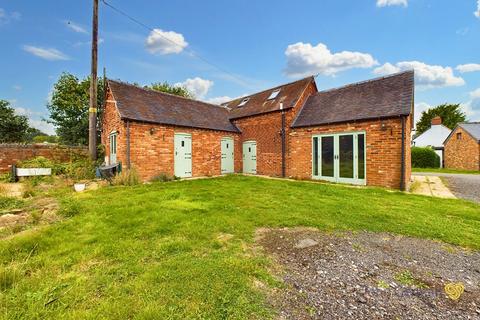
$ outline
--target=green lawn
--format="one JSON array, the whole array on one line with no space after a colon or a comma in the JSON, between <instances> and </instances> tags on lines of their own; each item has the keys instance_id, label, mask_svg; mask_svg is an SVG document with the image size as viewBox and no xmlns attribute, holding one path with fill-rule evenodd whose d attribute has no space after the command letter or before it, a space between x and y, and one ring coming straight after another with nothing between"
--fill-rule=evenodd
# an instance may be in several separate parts
<instances>
[{"instance_id":1,"label":"green lawn","mask_svg":"<svg viewBox=\"0 0 480 320\"><path fill-rule=\"evenodd\" d=\"M49 227L0 242L0 313L4 318L27 319L65 318L92 319L105 318L128 319L243 319L268 318L276 313L265 304L265 293L252 284L259 281L271 287L280 285L268 272L271 261L252 248L255 229L259 227L312 226L327 230L360 230L385 231L440 240L473 248L480 249L480 206L467 201L441 199L412 195L375 188L359 188L307 182L283 181L241 176L230 176L221 178L162 183L132 187L111 187L76 195L64 203L64 212L77 215Z\"/></svg>"},{"instance_id":2,"label":"green lawn","mask_svg":"<svg viewBox=\"0 0 480 320\"><path fill-rule=\"evenodd\" d=\"M464 170L455 169L437 168L412 168L412 172L424 172L443 173L449 173L468 174L480 174L480 171Z\"/></svg>"}]
</instances>

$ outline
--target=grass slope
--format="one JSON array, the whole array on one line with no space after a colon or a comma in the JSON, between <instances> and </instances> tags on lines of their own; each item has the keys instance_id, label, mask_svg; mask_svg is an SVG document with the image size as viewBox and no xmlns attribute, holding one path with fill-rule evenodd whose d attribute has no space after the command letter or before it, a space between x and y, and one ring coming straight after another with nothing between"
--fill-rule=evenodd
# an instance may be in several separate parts
<instances>
[{"instance_id":1,"label":"grass slope","mask_svg":"<svg viewBox=\"0 0 480 320\"><path fill-rule=\"evenodd\" d=\"M425 172L442 173L471 174L480 174L480 171L464 170L457 169L437 168L412 168L412 172Z\"/></svg>"},{"instance_id":2,"label":"grass slope","mask_svg":"<svg viewBox=\"0 0 480 320\"><path fill-rule=\"evenodd\" d=\"M164 183L132 187L112 187L78 195L65 203L76 208L80 213L62 222L43 230L23 235L0 243L0 315L6 318L52 318L219 319L225 318L242 319L268 318L273 315L264 302L264 293L253 285L259 281L272 286L278 285L268 273L269 260L251 249L256 227L312 226L328 230L345 229L383 231L441 240L478 249L480 245L480 206L467 201L429 198L373 188L357 188L315 183L271 180L252 177L230 176L222 178Z\"/></svg>"}]
</instances>

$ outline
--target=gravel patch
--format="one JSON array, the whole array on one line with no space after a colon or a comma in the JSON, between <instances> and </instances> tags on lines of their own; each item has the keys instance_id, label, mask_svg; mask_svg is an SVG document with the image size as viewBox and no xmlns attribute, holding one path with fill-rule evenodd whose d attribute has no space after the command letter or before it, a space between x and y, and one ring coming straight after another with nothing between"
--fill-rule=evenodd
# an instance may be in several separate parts
<instances>
[{"instance_id":1,"label":"gravel patch","mask_svg":"<svg viewBox=\"0 0 480 320\"><path fill-rule=\"evenodd\" d=\"M270 301L273 307L278 310L281 319L480 319L480 252L468 250L443 243L434 241L381 233L359 232L326 233L312 229L260 229L257 233L257 243L268 254L273 256L278 268L274 273L281 278L285 286L270 293ZM451 283L461 283L465 290L458 300L452 300L445 292L445 285Z\"/></svg>"},{"instance_id":2,"label":"gravel patch","mask_svg":"<svg viewBox=\"0 0 480 320\"><path fill-rule=\"evenodd\" d=\"M468 200L474 201L480 204L480 176L477 175L473 176L468 177L464 176L446 176L441 178L445 180L448 187L456 197Z\"/></svg>"}]
</instances>

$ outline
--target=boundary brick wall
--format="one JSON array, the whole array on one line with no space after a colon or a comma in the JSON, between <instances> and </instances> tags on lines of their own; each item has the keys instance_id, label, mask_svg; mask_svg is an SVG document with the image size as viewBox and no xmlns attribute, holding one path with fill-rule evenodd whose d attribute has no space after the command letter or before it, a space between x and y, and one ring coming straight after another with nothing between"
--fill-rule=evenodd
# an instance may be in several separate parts
<instances>
[{"instance_id":1,"label":"boundary brick wall","mask_svg":"<svg viewBox=\"0 0 480 320\"><path fill-rule=\"evenodd\" d=\"M401 129L402 127L400 118L388 119L336 124L320 126L294 129L290 134L291 148L291 154L289 168L287 172L288 176L300 179L312 179L312 136L318 134L362 131L366 131L366 153L367 169L366 173L367 185L372 186L379 186L399 189L401 178ZM410 125L411 119L407 119L405 129L405 186L408 188L411 176L410 147ZM383 122L384 129L380 128Z\"/></svg>"},{"instance_id":2,"label":"boundary brick wall","mask_svg":"<svg viewBox=\"0 0 480 320\"><path fill-rule=\"evenodd\" d=\"M10 172L12 164L14 164L19 161L28 160L40 156L53 160L61 162L68 162L74 154L87 154L88 150L86 147L71 147L55 145L39 144L0 144L0 173L5 173Z\"/></svg>"},{"instance_id":3,"label":"boundary brick wall","mask_svg":"<svg viewBox=\"0 0 480 320\"><path fill-rule=\"evenodd\" d=\"M444 162L445 168L467 170L480 170L480 143L477 141L461 127L457 127L451 134L450 139L444 144ZM457 133L461 133L462 138L457 140Z\"/></svg>"}]
</instances>

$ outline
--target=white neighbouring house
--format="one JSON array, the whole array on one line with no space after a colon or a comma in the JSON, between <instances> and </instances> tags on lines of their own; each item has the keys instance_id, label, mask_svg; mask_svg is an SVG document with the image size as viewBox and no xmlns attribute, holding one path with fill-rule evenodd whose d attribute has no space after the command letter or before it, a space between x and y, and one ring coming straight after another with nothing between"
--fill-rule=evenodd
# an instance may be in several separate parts
<instances>
[{"instance_id":1,"label":"white neighbouring house","mask_svg":"<svg viewBox=\"0 0 480 320\"><path fill-rule=\"evenodd\" d=\"M440 157L440 167L443 167L444 153L444 147L443 143L448 136L451 132L451 130L443 125L442 124L442 119L439 117L434 117L431 122L431 127L426 131L412 140L412 146L423 147L432 147L435 151Z\"/></svg>"}]
</instances>

